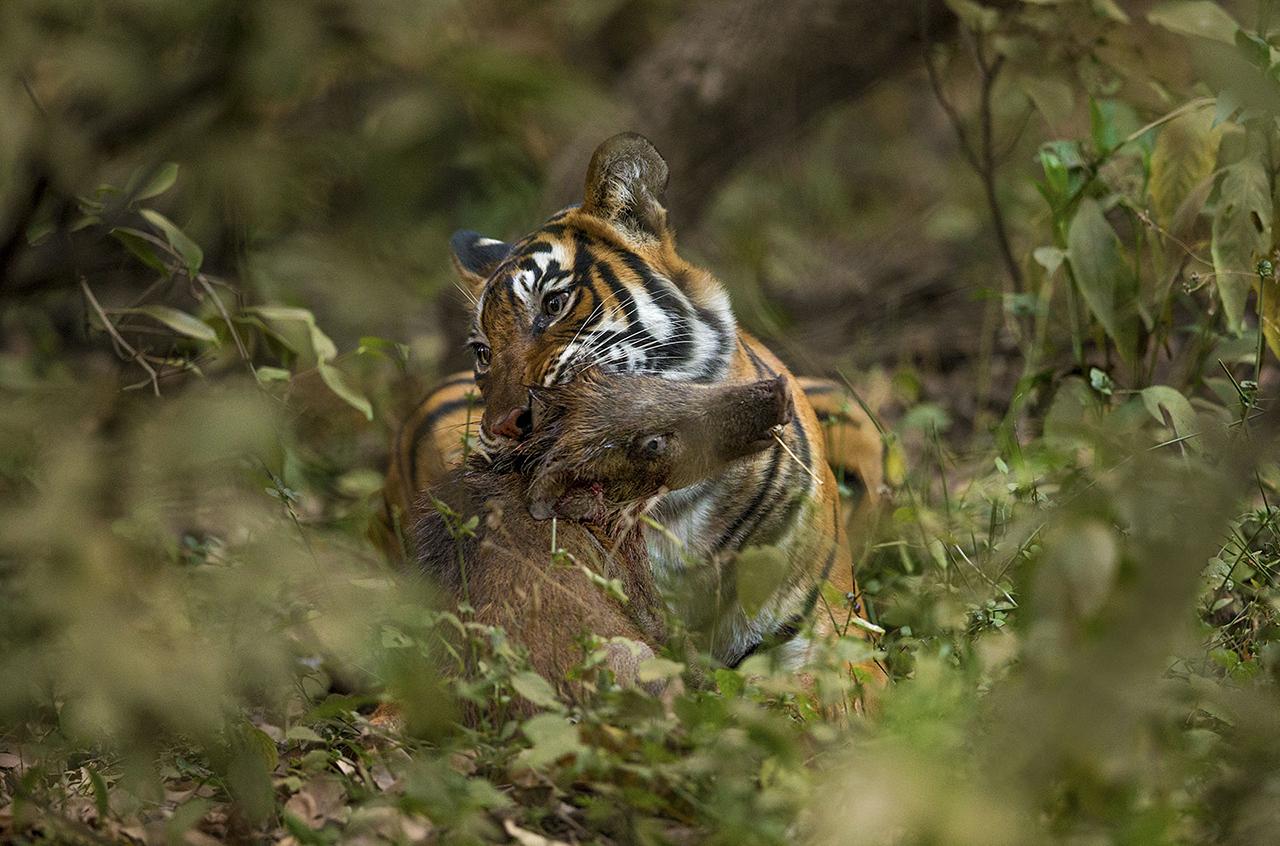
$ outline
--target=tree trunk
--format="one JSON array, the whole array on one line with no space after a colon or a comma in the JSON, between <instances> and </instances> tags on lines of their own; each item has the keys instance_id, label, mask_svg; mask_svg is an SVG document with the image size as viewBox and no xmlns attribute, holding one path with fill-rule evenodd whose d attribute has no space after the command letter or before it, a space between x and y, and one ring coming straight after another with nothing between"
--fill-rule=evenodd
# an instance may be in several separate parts
<instances>
[{"instance_id":1,"label":"tree trunk","mask_svg":"<svg viewBox=\"0 0 1280 846\"><path fill-rule=\"evenodd\" d=\"M871 84L918 60L921 5L915 0L796 0L781 5L774 0L720 0L696 7L624 74L613 95L621 111L589 126L553 160L548 186L549 208L580 201L585 167L595 145L617 131L632 129L649 137L668 161L672 177L666 200L675 226L693 227L716 189L740 162L759 150L796 141L815 114L857 96ZM924 0L937 32L950 25L950 15L940 1Z\"/></svg>"}]
</instances>

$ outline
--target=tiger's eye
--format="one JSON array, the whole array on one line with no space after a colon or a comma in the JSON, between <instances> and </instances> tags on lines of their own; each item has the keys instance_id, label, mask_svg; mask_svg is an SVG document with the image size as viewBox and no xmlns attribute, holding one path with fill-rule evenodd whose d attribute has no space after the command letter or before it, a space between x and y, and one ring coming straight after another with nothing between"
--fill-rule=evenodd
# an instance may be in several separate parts
<instances>
[{"instance_id":1,"label":"tiger's eye","mask_svg":"<svg viewBox=\"0 0 1280 846\"><path fill-rule=\"evenodd\" d=\"M569 293L565 291L561 291L549 295L543 302L543 310L545 315L549 317L555 317L561 314L567 305L569 298Z\"/></svg>"}]
</instances>

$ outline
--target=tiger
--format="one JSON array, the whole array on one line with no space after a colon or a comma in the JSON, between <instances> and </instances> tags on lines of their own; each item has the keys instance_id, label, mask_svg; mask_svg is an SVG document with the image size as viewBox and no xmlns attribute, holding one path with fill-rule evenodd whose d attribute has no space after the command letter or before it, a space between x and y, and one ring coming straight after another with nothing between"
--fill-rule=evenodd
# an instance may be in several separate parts
<instances>
[{"instance_id":1,"label":"tiger","mask_svg":"<svg viewBox=\"0 0 1280 846\"><path fill-rule=\"evenodd\" d=\"M840 385L823 379L797 379L777 357L738 324L722 282L679 256L662 198L668 179L667 163L645 137L624 132L601 143L589 161L582 203L561 210L514 244L463 230L449 239L455 271L474 302L468 341L474 369L447 377L402 423L387 470L381 521L374 531L397 553L400 522L415 494L462 460L480 461L529 435L531 424L531 388L566 382L588 367L704 383L740 382L783 376L795 398L795 414L771 448L703 482L664 494L652 510L646 541L656 578L667 587L674 609L717 661L734 668L751 655L767 652L788 668L800 668L810 654L812 635L825 636L863 614L845 529L850 515L831 464L840 467L844 490L855 490L859 513L875 510L882 485L882 441L871 419ZM847 608L830 608L830 596L842 598Z\"/></svg>"}]
</instances>

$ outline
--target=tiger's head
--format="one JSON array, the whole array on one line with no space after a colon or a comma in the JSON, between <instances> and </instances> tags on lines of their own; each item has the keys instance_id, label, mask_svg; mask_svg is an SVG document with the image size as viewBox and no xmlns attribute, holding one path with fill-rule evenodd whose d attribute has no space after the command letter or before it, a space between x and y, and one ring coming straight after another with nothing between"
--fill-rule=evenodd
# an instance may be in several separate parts
<instances>
[{"instance_id":1,"label":"tiger's head","mask_svg":"<svg viewBox=\"0 0 1280 846\"><path fill-rule=\"evenodd\" d=\"M569 381L581 370L594 364L606 372L647 373L674 380L713 382L725 377L735 348L736 326L725 290L713 276L679 257L661 198L668 179L668 166L649 141L635 133L623 133L605 141L594 153L587 172L583 202L556 214L537 230L511 244L463 230L450 239L455 266L476 300L468 343L474 355L475 376L486 403L480 427L480 451L484 454L523 438L531 431L530 389Z\"/></svg>"}]
</instances>

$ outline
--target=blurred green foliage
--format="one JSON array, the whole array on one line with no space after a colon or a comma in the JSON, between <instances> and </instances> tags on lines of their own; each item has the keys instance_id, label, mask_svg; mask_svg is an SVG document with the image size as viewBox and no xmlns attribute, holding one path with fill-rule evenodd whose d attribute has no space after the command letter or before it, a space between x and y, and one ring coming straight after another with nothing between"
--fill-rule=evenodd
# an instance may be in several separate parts
<instances>
[{"instance_id":1,"label":"blurred green foliage","mask_svg":"<svg viewBox=\"0 0 1280 846\"><path fill-rule=\"evenodd\" d=\"M1275 458L1276 226L1280 22L1269 4L1158 3L1138 10L1104 0L998 4L952 1L958 33L928 49L956 127L980 165L930 152L937 138L897 108L897 97L933 95L916 76L831 111L793 157L751 162L716 194L699 247L712 254L746 323L766 329L796 366L844 364L898 328L873 325L831 355L803 344L810 283L868 250L857 234L905 203L922 218L905 243L960 245L991 234L993 197L1016 252L1012 269L995 248L959 273L983 277L991 320L961 330L992 337L974 375L1000 412L984 419L961 397L929 393L928 362L900 362L853 380L882 414L891 498L860 574L893 681L868 714L850 714L841 660L861 657L861 640L830 643L814 666L811 689L758 656L737 670L712 669L709 685L657 699L612 686L588 642L580 674L600 695L583 707L561 704L503 634L437 609L428 587L388 569L365 539L389 425L445 356L432 304L452 295L443 245L452 227L519 233L543 215L541 184L556 147L610 106L598 81L609 58L576 58L629 4L102 0L16 0L0 5L0 706L0 839L29 842L258 840L275 836L295 843L473 841L963 843L1260 843L1276 839L1280 764L1280 535ZM468 633L486 671L477 679L441 680L442 627ZM406 703L407 732L369 721L383 688ZM988 371L1003 348L1016 364L1006 393ZM982 167L984 139L1014 156L1003 169ZM544 708L523 723L504 716L517 697ZM649 22L677 14L670 3L635 3ZM493 706L477 729L459 728L459 713ZM674 677L682 666L664 658L645 672Z\"/></svg>"}]
</instances>

